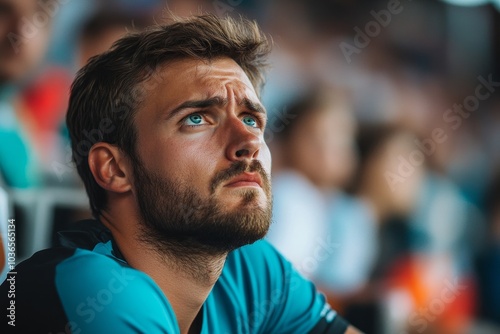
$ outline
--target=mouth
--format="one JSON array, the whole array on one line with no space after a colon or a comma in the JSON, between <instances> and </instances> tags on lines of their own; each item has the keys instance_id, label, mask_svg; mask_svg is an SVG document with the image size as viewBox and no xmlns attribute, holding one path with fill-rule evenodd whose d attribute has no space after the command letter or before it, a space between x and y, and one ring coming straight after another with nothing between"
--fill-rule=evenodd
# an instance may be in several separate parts
<instances>
[{"instance_id":1,"label":"mouth","mask_svg":"<svg viewBox=\"0 0 500 334\"><path fill-rule=\"evenodd\" d=\"M258 187L262 188L262 179L258 173L247 173L245 172L234 178L229 181L223 186L226 187Z\"/></svg>"}]
</instances>

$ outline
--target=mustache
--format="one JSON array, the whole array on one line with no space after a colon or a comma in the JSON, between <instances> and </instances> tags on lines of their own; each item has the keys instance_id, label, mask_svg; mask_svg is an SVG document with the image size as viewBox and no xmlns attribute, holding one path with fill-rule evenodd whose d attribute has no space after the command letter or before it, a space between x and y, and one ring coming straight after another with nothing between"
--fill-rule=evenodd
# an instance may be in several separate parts
<instances>
[{"instance_id":1,"label":"mustache","mask_svg":"<svg viewBox=\"0 0 500 334\"><path fill-rule=\"evenodd\" d=\"M256 172L261 176L264 190L269 193L270 189L270 185L269 176L263 167L259 160L254 160L250 163L243 161L239 161L235 162L228 168L217 173L212 180L210 186L211 193L213 194L218 186L222 183L229 180L234 177L242 173L247 172L253 173Z\"/></svg>"}]
</instances>

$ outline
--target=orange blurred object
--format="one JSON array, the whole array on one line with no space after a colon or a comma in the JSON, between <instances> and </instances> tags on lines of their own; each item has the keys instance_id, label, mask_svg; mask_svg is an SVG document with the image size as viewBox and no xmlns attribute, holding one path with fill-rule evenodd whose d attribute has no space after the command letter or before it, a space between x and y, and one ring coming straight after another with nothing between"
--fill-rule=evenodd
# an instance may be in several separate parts
<instances>
[{"instance_id":1,"label":"orange blurred object","mask_svg":"<svg viewBox=\"0 0 500 334\"><path fill-rule=\"evenodd\" d=\"M459 277L453 274L449 259L441 257L409 256L396 262L389 272L386 283L388 291L405 291L412 301L412 309L408 317L407 326L417 328L417 332L424 332L427 327L431 326L437 329L439 333L465 333L473 317L475 310L476 290L475 283L470 277Z\"/></svg>"}]
</instances>

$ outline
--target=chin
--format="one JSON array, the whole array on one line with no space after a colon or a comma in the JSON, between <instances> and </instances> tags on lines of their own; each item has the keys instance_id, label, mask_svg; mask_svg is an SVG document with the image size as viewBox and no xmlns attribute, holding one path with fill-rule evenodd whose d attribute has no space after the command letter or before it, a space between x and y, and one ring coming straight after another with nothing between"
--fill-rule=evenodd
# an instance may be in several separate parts
<instances>
[{"instance_id":1,"label":"chin","mask_svg":"<svg viewBox=\"0 0 500 334\"><path fill-rule=\"evenodd\" d=\"M246 187L242 188L233 189L229 195L229 200L222 202L226 202L224 206L233 208L237 209L248 208L254 208L267 209L269 204L269 200L264 192L261 188Z\"/></svg>"}]
</instances>

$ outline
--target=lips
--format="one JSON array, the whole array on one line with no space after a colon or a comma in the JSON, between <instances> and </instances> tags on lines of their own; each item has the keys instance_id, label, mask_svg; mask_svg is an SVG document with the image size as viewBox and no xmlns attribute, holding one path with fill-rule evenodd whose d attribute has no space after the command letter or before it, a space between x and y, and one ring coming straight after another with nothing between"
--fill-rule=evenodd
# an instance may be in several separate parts
<instances>
[{"instance_id":1,"label":"lips","mask_svg":"<svg viewBox=\"0 0 500 334\"><path fill-rule=\"evenodd\" d=\"M225 187L230 187L249 186L255 186L262 187L262 179L259 174L255 173L243 173L238 176L234 178L233 178L226 183Z\"/></svg>"}]
</instances>

